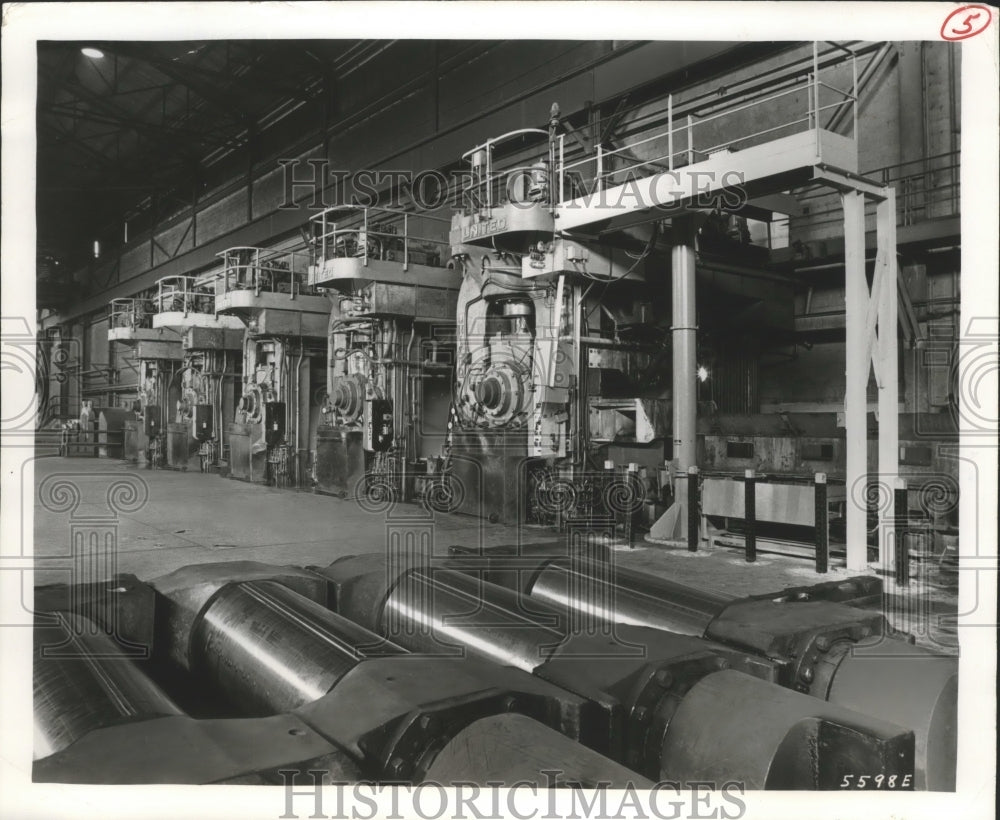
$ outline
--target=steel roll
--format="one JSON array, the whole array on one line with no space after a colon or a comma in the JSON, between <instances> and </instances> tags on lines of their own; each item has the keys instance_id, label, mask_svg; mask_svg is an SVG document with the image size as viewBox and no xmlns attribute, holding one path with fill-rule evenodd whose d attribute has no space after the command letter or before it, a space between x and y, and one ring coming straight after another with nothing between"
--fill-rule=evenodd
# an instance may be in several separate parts
<instances>
[{"instance_id":1,"label":"steel roll","mask_svg":"<svg viewBox=\"0 0 1000 820\"><path fill-rule=\"evenodd\" d=\"M466 652L530 672L545 662L551 652L565 640L564 633L556 627L556 614L542 607L528 613L515 592L483 582L479 579L453 570L441 569L415 569L401 574L386 599L380 620L380 633L413 651L433 654L456 655Z\"/></svg>"},{"instance_id":2,"label":"steel roll","mask_svg":"<svg viewBox=\"0 0 1000 820\"><path fill-rule=\"evenodd\" d=\"M216 594L202 611L193 628L191 642L192 663L195 671L210 681L243 712L250 715L274 714L291 710L322 697L349 671L364 658L376 655L405 654L405 650L272 580L228 584Z\"/></svg>"},{"instance_id":3,"label":"steel roll","mask_svg":"<svg viewBox=\"0 0 1000 820\"><path fill-rule=\"evenodd\" d=\"M162 716L183 714L180 708L122 652L121 648L93 621L71 613L52 613L57 622L52 626L36 624L34 632L35 650L33 669L34 759L38 760L65 749L90 732L104 727Z\"/></svg>"},{"instance_id":4,"label":"steel roll","mask_svg":"<svg viewBox=\"0 0 1000 820\"><path fill-rule=\"evenodd\" d=\"M580 566L565 557L548 561L531 580L526 591L531 597L551 606L576 621L591 620L655 628L679 634L702 637L713 618L734 599L659 578L653 578L609 564L588 563Z\"/></svg>"}]
</instances>

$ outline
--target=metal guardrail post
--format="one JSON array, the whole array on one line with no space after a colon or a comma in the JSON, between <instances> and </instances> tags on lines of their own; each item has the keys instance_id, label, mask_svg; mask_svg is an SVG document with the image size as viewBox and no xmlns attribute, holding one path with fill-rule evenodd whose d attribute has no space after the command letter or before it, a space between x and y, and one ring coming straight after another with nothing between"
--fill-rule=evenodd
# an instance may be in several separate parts
<instances>
[{"instance_id":1,"label":"metal guardrail post","mask_svg":"<svg viewBox=\"0 0 1000 820\"><path fill-rule=\"evenodd\" d=\"M909 544L906 536L909 522L908 507L908 493L905 479L897 479L896 485L894 489L894 504L896 521L895 532L895 576L897 585L908 586L910 574L909 549Z\"/></svg>"},{"instance_id":2,"label":"metal guardrail post","mask_svg":"<svg viewBox=\"0 0 1000 820\"><path fill-rule=\"evenodd\" d=\"M688 163L691 166L694 162L693 133L693 124L692 117L689 113L687 117L687 141Z\"/></svg>"},{"instance_id":3,"label":"metal guardrail post","mask_svg":"<svg viewBox=\"0 0 1000 820\"><path fill-rule=\"evenodd\" d=\"M364 230L363 235L364 246L363 249L363 266L368 267L368 209L364 208L363 225Z\"/></svg>"},{"instance_id":4,"label":"metal guardrail post","mask_svg":"<svg viewBox=\"0 0 1000 820\"><path fill-rule=\"evenodd\" d=\"M698 489L698 469L695 465L688 468L687 485L687 531L688 551L697 552L700 536L700 523Z\"/></svg>"},{"instance_id":5,"label":"metal guardrail post","mask_svg":"<svg viewBox=\"0 0 1000 820\"><path fill-rule=\"evenodd\" d=\"M815 140L816 154L817 158L821 157L820 132L820 121L819 119L821 110L819 93L819 73L818 44L815 40L813 43L813 70L812 79L814 88L814 92L813 96L815 108Z\"/></svg>"},{"instance_id":6,"label":"metal guardrail post","mask_svg":"<svg viewBox=\"0 0 1000 820\"><path fill-rule=\"evenodd\" d=\"M408 231L408 214L404 212L403 219L404 224L403 227L403 269L405 273L408 269L408 246L409 242Z\"/></svg>"},{"instance_id":7,"label":"metal guardrail post","mask_svg":"<svg viewBox=\"0 0 1000 820\"><path fill-rule=\"evenodd\" d=\"M559 193L559 202L564 202L564 134L559 134L559 169L558 173L559 177L558 183Z\"/></svg>"},{"instance_id":8,"label":"metal guardrail post","mask_svg":"<svg viewBox=\"0 0 1000 820\"><path fill-rule=\"evenodd\" d=\"M827 573L829 564L829 545L828 492L827 477L825 473L820 472L815 474L814 482L815 498L815 516L816 542L815 571L820 574Z\"/></svg>"},{"instance_id":9,"label":"metal guardrail post","mask_svg":"<svg viewBox=\"0 0 1000 820\"><path fill-rule=\"evenodd\" d=\"M674 148L673 109L673 105L672 94L668 94L667 107L668 129L668 171L674 171Z\"/></svg>"},{"instance_id":10,"label":"metal guardrail post","mask_svg":"<svg viewBox=\"0 0 1000 820\"><path fill-rule=\"evenodd\" d=\"M754 470L746 470L744 484L745 491L744 495L745 507L744 513L745 523L745 562L755 562L757 557L756 548L756 524L755 491L756 480Z\"/></svg>"},{"instance_id":11,"label":"metal guardrail post","mask_svg":"<svg viewBox=\"0 0 1000 820\"><path fill-rule=\"evenodd\" d=\"M855 54L852 58L853 85L852 90L853 98L852 102L853 118L853 139L856 143L858 139L858 111L859 101L858 97L859 93L858 82L857 57Z\"/></svg>"}]
</instances>

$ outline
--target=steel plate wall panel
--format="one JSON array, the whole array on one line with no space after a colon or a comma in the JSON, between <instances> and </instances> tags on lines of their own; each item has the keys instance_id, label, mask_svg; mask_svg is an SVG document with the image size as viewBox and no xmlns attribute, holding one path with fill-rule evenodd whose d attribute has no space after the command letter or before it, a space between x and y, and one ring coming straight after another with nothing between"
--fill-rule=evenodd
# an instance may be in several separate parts
<instances>
[{"instance_id":1,"label":"steel plate wall panel","mask_svg":"<svg viewBox=\"0 0 1000 820\"><path fill-rule=\"evenodd\" d=\"M241 226L246 224L247 209L247 191L242 188L198 213L198 245L203 244Z\"/></svg>"},{"instance_id":2,"label":"steel plate wall panel","mask_svg":"<svg viewBox=\"0 0 1000 820\"><path fill-rule=\"evenodd\" d=\"M150 265L150 244L148 240L141 244L123 253L121 259L119 277L119 281L124 281L132 278L140 274L149 269Z\"/></svg>"},{"instance_id":3,"label":"steel plate wall panel","mask_svg":"<svg viewBox=\"0 0 1000 820\"><path fill-rule=\"evenodd\" d=\"M278 164L278 159L262 164L264 168L273 166L273 170L269 170L255 181L253 189L253 215L255 219L278 209L283 203L285 199L285 169ZM294 171L294 180L309 179L313 172L312 166L307 164L308 159L321 157L321 148L318 146L296 157L300 164ZM301 197L306 191L302 187L294 190L295 195Z\"/></svg>"},{"instance_id":4,"label":"steel plate wall panel","mask_svg":"<svg viewBox=\"0 0 1000 820\"><path fill-rule=\"evenodd\" d=\"M154 264L159 264L193 247L193 231L190 218L157 234L154 246Z\"/></svg>"}]
</instances>

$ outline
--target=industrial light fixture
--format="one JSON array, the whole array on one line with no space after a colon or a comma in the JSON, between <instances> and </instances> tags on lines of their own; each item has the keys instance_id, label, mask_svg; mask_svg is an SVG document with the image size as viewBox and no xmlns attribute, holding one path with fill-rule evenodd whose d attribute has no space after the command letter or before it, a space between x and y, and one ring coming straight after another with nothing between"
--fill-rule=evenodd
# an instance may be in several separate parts
<instances>
[{"instance_id":1,"label":"industrial light fixture","mask_svg":"<svg viewBox=\"0 0 1000 820\"><path fill-rule=\"evenodd\" d=\"M710 374L709 370L703 365L699 365L697 369L697 377L700 382L704 383L709 378Z\"/></svg>"},{"instance_id":2,"label":"industrial light fixture","mask_svg":"<svg viewBox=\"0 0 1000 820\"><path fill-rule=\"evenodd\" d=\"M93 245L93 255L95 259L100 257L100 240L94 240Z\"/></svg>"},{"instance_id":3,"label":"industrial light fixture","mask_svg":"<svg viewBox=\"0 0 1000 820\"><path fill-rule=\"evenodd\" d=\"M101 50L91 47L81 47L81 53L86 56L93 59L100 59L104 58L104 54Z\"/></svg>"}]
</instances>

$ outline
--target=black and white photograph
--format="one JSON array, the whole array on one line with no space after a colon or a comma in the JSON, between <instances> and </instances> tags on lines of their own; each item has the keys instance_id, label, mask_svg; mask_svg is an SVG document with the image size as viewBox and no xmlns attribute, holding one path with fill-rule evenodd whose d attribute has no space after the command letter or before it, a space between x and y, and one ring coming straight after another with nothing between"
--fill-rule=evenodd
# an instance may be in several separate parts
<instances>
[{"instance_id":1,"label":"black and white photograph","mask_svg":"<svg viewBox=\"0 0 1000 820\"><path fill-rule=\"evenodd\" d=\"M0 809L5 817L530 818L993 817L995 796L998 374L998 10L950 3L231 3L6 3L3 12L3 547L0 556Z\"/></svg>"}]
</instances>

